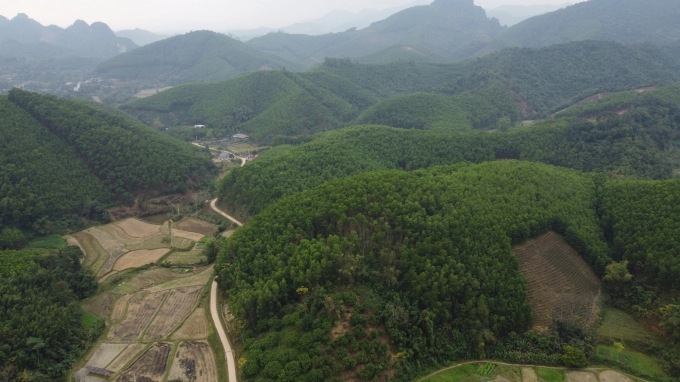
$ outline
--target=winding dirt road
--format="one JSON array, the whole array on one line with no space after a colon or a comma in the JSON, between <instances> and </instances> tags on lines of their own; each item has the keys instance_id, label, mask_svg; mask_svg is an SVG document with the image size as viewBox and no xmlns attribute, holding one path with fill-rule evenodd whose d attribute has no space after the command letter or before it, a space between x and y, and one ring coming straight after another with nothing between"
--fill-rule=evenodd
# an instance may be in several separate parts
<instances>
[{"instance_id":1,"label":"winding dirt road","mask_svg":"<svg viewBox=\"0 0 680 382\"><path fill-rule=\"evenodd\" d=\"M213 210L226 218L239 226L241 226L244 224L227 214L216 206L217 198L216 198L212 200L211 199L210 205Z\"/></svg>"}]
</instances>

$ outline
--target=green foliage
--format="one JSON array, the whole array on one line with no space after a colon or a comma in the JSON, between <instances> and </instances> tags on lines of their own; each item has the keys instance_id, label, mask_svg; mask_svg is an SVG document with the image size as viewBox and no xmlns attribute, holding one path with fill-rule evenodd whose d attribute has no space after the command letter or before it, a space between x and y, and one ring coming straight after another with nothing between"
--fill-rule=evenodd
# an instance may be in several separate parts
<instances>
[{"instance_id":1,"label":"green foliage","mask_svg":"<svg viewBox=\"0 0 680 382\"><path fill-rule=\"evenodd\" d=\"M664 332L670 340L676 342L680 341L680 305L667 305L661 309L662 315L660 321L660 326L664 331Z\"/></svg>"},{"instance_id":2,"label":"green foliage","mask_svg":"<svg viewBox=\"0 0 680 382\"><path fill-rule=\"evenodd\" d=\"M626 371L644 378L655 381L672 381L676 379L668 377L659 361L649 356L639 352L627 350L620 352L613 346L605 345L598 345L595 353L593 357L593 362L599 362L613 364Z\"/></svg>"},{"instance_id":3,"label":"green foliage","mask_svg":"<svg viewBox=\"0 0 680 382\"><path fill-rule=\"evenodd\" d=\"M13 228L4 228L0 233L0 250L9 249L21 249L25 244L26 239L23 233L19 229Z\"/></svg>"},{"instance_id":4,"label":"green foliage","mask_svg":"<svg viewBox=\"0 0 680 382\"><path fill-rule=\"evenodd\" d=\"M197 183L206 177L214 168L208 158L198 149L152 130L131 119L110 115L71 101L13 89L9 96L10 101L22 108L73 149L105 186L108 191L120 197L126 192L135 193L147 190L157 190L161 192L180 192L187 189L187 183Z\"/></svg>"},{"instance_id":5,"label":"green foliage","mask_svg":"<svg viewBox=\"0 0 680 382\"><path fill-rule=\"evenodd\" d=\"M571 367L578 368L582 368L587 366L587 361L585 353L580 349L570 346L564 346L564 352L562 356L562 360L566 366Z\"/></svg>"},{"instance_id":6,"label":"green foliage","mask_svg":"<svg viewBox=\"0 0 680 382\"><path fill-rule=\"evenodd\" d=\"M296 65L285 60L260 52L244 43L222 34L208 31L197 31L166 39L117 56L99 65L94 72L101 76L126 80L153 80L166 85L175 85L188 82L209 82L222 81L249 72L260 70L264 67L274 69L290 68L294 69Z\"/></svg>"},{"instance_id":7,"label":"green foliage","mask_svg":"<svg viewBox=\"0 0 680 382\"><path fill-rule=\"evenodd\" d=\"M667 178L673 175L674 161L667 153L678 139L677 130L679 110L660 107L639 108L627 115L597 122L569 119L546 122L532 127L500 132L441 133L426 131L403 130L377 126L358 126L327 133L310 142L271 159L263 158L244 167L235 169L219 183L219 195L230 211L243 218L255 215L279 198L319 185L330 180L364 172L391 169L411 170L445 164L510 159L532 160L590 172L603 172L618 176L635 176L643 178Z\"/></svg>"},{"instance_id":8,"label":"green foliage","mask_svg":"<svg viewBox=\"0 0 680 382\"><path fill-rule=\"evenodd\" d=\"M97 326L95 321L88 330L81 325L82 312L77 301L96 292L97 283L89 271L81 267L79 259L83 254L78 247L68 247L56 253L43 256L36 256L31 251L7 252L0 252L0 264L5 264L8 256L12 257L15 265L6 272L7 268L3 265L0 275L0 368L11 365L18 371L36 372L39 376L55 379L62 377L82 350L84 343L91 338L91 330ZM103 326L101 321L98 327L100 333ZM26 259L31 259L32 265L27 264ZM18 265L18 261L22 261L22 265Z\"/></svg>"},{"instance_id":9,"label":"green foliage","mask_svg":"<svg viewBox=\"0 0 680 382\"><path fill-rule=\"evenodd\" d=\"M365 285L376 292L379 316L395 352L408 351L407 371L418 362L423 364L476 355L479 343L524 329L531 318L525 282L518 270L511 246L550 229L561 231L600 272L610 262L607 247L599 230L599 223L594 211L596 186L591 178L572 171L539 164L506 161L470 166L441 167L409 173L390 171L340 179L283 199L272 205L235 233L225 244L215 264L221 286L228 292L233 313L245 319L251 329L260 332L271 326L281 312L297 310L296 305L303 304L309 312L322 312L333 318L338 312L335 298L327 299L327 293ZM351 320L357 340L367 335L361 327L367 319L355 313ZM311 290L308 296L300 296L295 290L303 286Z\"/></svg>"},{"instance_id":10,"label":"green foliage","mask_svg":"<svg viewBox=\"0 0 680 382\"><path fill-rule=\"evenodd\" d=\"M7 277L19 273L24 272L36 266L35 262L33 260L34 257L40 256L40 252L27 250L21 251L9 250L0 251L0 277Z\"/></svg>"},{"instance_id":11,"label":"green foliage","mask_svg":"<svg viewBox=\"0 0 680 382\"><path fill-rule=\"evenodd\" d=\"M536 373L540 380L544 382L564 382L565 380L564 372L562 370L558 370L538 367L539 368L535 368Z\"/></svg>"},{"instance_id":12,"label":"green foliage","mask_svg":"<svg viewBox=\"0 0 680 382\"><path fill-rule=\"evenodd\" d=\"M44 238L33 241L27 244L29 248L38 249L38 248L43 249L62 249L67 246L67 242L58 234L54 234Z\"/></svg>"}]
</instances>

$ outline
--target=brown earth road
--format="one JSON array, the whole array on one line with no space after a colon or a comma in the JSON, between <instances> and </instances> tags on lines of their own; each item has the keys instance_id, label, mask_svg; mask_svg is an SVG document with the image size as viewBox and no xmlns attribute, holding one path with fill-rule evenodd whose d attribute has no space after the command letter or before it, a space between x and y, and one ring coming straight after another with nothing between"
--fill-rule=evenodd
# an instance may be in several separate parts
<instances>
[{"instance_id":1,"label":"brown earth road","mask_svg":"<svg viewBox=\"0 0 680 382\"><path fill-rule=\"evenodd\" d=\"M538 367L557 370L574 371L584 371L596 373L602 370L610 370L607 368L592 368L576 369L565 367L559 367L538 365L516 364L492 361L467 361L437 371L433 373L421 378L416 380L416 382L421 382L427 379L449 370L457 368L466 365L470 364L483 363L490 363L498 365L516 367ZM638 377L633 376L617 370L620 373L630 378L635 381L650 382Z\"/></svg>"},{"instance_id":2,"label":"brown earth road","mask_svg":"<svg viewBox=\"0 0 680 382\"><path fill-rule=\"evenodd\" d=\"M226 218L239 226L241 226L244 224L227 214L216 206L217 198L216 198L212 200L211 199L210 205L213 210Z\"/></svg>"},{"instance_id":3,"label":"brown earth road","mask_svg":"<svg viewBox=\"0 0 680 382\"><path fill-rule=\"evenodd\" d=\"M228 378L229 382L238 382L237 377L234 356L234 354L219 317L217 306L217 282L213 279L211 290L210 305L212 318L214 325L217 330L220 340L222 343L227 360Z\"/></svg>"}]
</instances>

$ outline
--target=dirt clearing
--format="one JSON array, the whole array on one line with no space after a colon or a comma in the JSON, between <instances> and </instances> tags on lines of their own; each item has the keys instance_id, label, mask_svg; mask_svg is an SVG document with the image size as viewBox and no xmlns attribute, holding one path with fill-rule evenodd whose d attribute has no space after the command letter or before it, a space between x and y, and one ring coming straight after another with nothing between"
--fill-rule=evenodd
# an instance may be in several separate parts
<instances>
[{"instance_id":1,"label":"dirt clearing","mask_svg":"<svg viewBox=\"0 0 680 382\"><path fill-rule=\"evenodd\" d=\"M114 372L118 372L128 363L133 359L145 348L146 344L136 343L132 343L111 363L108 365L107 369Z\"/></svg>"},{"instance_id":2,"label":"dirt clearing","mask_svg":"<svg viewBox=\"0 0 680 382\"><path fill-rule=\"evenodd\" d=\"M521 370L522 382L538 382L538 377L534 369L532 368L523 367Z\"/></svg>"},{"instance_id":3,"label":"dirt clearing","mask_svg":"<svg viewBox=\"0 0 680 382\"><path fill-rule=\"evenodd\" d=\"M566 372L565 375L565 382L599 382L595 374L588 372Z\"/></svg>"},{"instance_id":4,"label":"dirt clearing","mask_svg":"<svg viewBox=\"0 0 680 382\"><path fill-rule=\"evenodd\" d=\"M94 367L99 368L105 368L128 347L129 344L125 343L101 343L97 348L93 354L92 354L87 362L86 366Z\"/></svg>"},{"instance_id":5,"label":"dirt clearing","mask_svg":"<svg viewBox=\"0 0 680 382\"><path fill-rule=\"evenodd\" d=\"M167 337L191 312L194 309L203 287L196 287L178 288L171 291L163 306L146 333L145 339L151 341L161 339Z\"/></svg>"},{"instance_id":6,"label":"dirt clearing","mask_svg":"<svg viewBox=\"0 0 680 382\"><path fill-rule=\"evenodd\" d=\"M114 265L113 270L120 271L127 269L139 267L148 264L156 262L171 250L167 248L159 248L161 249L147 250L139 250L130 252L122 256Z\"/></svg>"},{"instance_id":7,"label":"dirt clearing","mask_svg":"<svg viewBox=\"0 0 680 382\"><path fill-rule=\"evenodd\" d=\"M599 377L600 378L600 382L633 382L631 379L624 375L618 372L612 370L609 370L602 372Z\"/></svg>"},{"instance_id":8,"label":"dirt clearing","mask_svg":"<svg viewBox=\"0 0 680 382\"><path fill-rule=\"evenodd\" d=\"M179 330L175 332L171 338L174 340L189 339L203 339L207 338L209 334L208 325L209 325L203 308L197 308L185 322Z\"/></svg>"},{"instance_id":9,"label":"dirt clearing","mask_svg":"<svg viewBox=\"0 0 680 382\"><path fill-rule=\"evenodd\" d=\"M128 305L127 313L124 320L119 324L112 327L108 335L108 339L113 339L127 341L133 340L140 336L145 327L147 326L165 297L166 293L149 294L142 298L140 292Z\"/></svg>"},{"instance_id":10,"label":"dirt clearing","mask_svg":"<svg viewBox=\"0 0 680 382\"><path fill-rule=\"evenodd\" d=\"M114 308L116 301L115 296L109 293L103 293L105 294L100 294L87 300L82 303L82 306L84 310L95 315L100 318L108 318Z\"/></svg>"},{"instance_id":11,"label":"dirt clearing","mask_svg":"<svg viewBox=\"0 0 680 382\"><path fill-rule=\"evenodd\" d=\"M116 380L120 382L161 382L166 369L169 355L172 349L172 344L166 343L156 343L151 347L127 370Z\"/></svg>"},{"instance_id":12,"label":"dirt clearing","mask_svg":"<svg viewBox=\"0 0 680 382\"><path fill-rule=\"evenodd\" d=\"M172 381L217 382L217 371L214 356L210 347L206 342L201 342L182 342L179 346L176 353L174 361L167 380Z\"/></svg>"},{"instance_id":13,"label":"dirt clearing","mask_svg":"<svg viewBox=\"0 0 680 382\"><path fill-rule=\"evenodd\" d=\"M154 235L160 233L160 226L151 224L134 218L130 218L128 219L113 223L115 225L123 230L124 232L133 237L140 238L146 238Z\"/></svg>"},{"instance_id":14,"label":"dirt clearing","mask_svg":"<svg viewBox=\"0 0 680 382\"><path fill-rule=\"evenodd\" d=\"M574 249L570 247L562 237L553 232L549 232L530 244L513 250L518 259L520 272L528 279L528 299L532 306L532 311L534 318L534 330L544 331L552 324L553 320L577 321L586 325L593 323L596 315L596 309L600 294L600 281L589 266Z\"/></svg>"},{"instance_id":15,"label":"dirt clearing","mask_svg":"<svg viewBox=\"0 0 680 382\"><path fill-rule=\"evenodd\" d=\"M186 231L198 233L207 236L212 235L215 231L217 229L217 225L191 218L186 218L175 224L175 228Z\"/></svg>"}]
</instances>

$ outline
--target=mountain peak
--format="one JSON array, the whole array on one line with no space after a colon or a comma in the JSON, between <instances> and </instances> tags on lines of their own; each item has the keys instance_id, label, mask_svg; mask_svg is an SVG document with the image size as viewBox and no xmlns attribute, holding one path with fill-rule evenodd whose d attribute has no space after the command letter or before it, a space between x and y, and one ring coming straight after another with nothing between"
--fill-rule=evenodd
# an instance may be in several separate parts
<instances>
[{"instance_id":1,"label":"mountain peak","mask_svg":"<svg viewBox=\"0 0 680 382\"><path fill-rule=\"evenodd\" d=\"M436 0L430 5L439 7L454 8L452 7L459 8L465 7L469 8L475 6L474 1L475 0Z\"/></svg>"}]
</instances>

